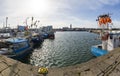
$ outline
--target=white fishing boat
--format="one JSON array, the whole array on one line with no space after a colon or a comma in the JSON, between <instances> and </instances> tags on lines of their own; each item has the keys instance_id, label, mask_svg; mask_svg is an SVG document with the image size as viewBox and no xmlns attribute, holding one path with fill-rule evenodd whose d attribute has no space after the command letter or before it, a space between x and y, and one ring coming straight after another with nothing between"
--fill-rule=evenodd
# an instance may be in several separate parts
<instances>
[{"instance_id":1,"label":"white fishing boat","mask_svg":"<svg viewBox=\"0 0 120 76\"><path fill-rule=\"evenodd\" d=\"M91 51L93 55L99 57L97 56L101 56L109 53L109 52L114 50L115 48L120 47L120 32L118 31L112 31L110 27L112 23L112 19L110 18L109 14L103 14L105 15L100 15L97 20L99 24L99 25L101 28L102 29L100 33L100 38L102 42L102 44L96 45L91 47Z\"/></svg>"}]
</instances>

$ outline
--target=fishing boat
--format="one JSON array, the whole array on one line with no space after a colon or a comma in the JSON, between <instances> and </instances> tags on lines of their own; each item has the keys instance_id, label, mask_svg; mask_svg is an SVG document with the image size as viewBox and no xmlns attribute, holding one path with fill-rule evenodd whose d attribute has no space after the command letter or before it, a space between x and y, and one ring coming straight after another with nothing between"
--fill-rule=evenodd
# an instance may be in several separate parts
<instances>
[{"instance_id":1,"label":"fishing boat","mask_svg":"<svg viewBox=\"0 0 120 76\"><path fill-rule=\"evenodd\" d=\"M43 38L37 33L36 33L32 34L32 36L31 41L35 44L41 44L39 43L43 42Z\"/></svg>"},{"instance_id":2,"label":"fishing boat","mask_svg":"<svg viewBox=\"0 0 120 76\"><path fill-rule=\"evenodd\" d=\"M115 48L120 47L120 32L118 31L111 31L113 30L109 27L112 25L112 20L109 15L110 14L106 14L98 16L98 19L97 20L99 24L99 27L101 27L100 38L102 42L102 44L96 45L91 47L91 51L94 56L99 57L97 56L102 56L108 54L109 52L114 50Z\"/></svg>"},{"instance_id":3,"label":"fishing boat","mask_svg":"<svg viewBox=\"0 0 120 76\"><path fill-rule=\"evenodd\" d=\"M49 39L54 39L55 37L54 33L50 34L49 35Z\"/></svg>"},{"instance_id":4,"label":"fishing boat","mask_svg":"<svg viewBox=\"0 0 120 76\"><path fill-rule=\"evenodd\" d=\"M54 39L55 38L55 34L53 33L55 33L52 26L46 26L39 28L38 33L39 31L39 33L42 37L44 39L48 39L46 38L50 39Z\"/></svg>"},{"instance_id":5,"label":"fishing boat","mask_svg":"<svg viewBox=\"0 0 120 76\"><path fill-rule=\"evenodd\" d=\"M21 38L8 38L10 39L5 39L0 41L0 54L3 55L7 56L8 57L15 58L19 58L17 57L21 58L25 56L26 54L30 52L31 49L32 51L32 45L27 39Z\"/></svg>"},{"instance_id":6,"label":"fishing boat","mask_svg":"<svg viewBox=\"0 0 120 76\"><path fill-rule=\"evenodd\" d=\"M9 27L5 27L1 29L0 30L0 39L6 39L12 37L12 29Z\"/></svg>"}]
</instances>

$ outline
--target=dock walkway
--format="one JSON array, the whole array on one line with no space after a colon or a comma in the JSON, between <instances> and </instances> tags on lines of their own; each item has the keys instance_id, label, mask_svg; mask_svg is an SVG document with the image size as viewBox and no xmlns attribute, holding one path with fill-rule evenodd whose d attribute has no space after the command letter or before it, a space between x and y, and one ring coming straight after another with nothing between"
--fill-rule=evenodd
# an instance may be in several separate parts
<instances>
[{"instance_id":1,"label":"dock walkway","mask_svg":"<svg viewBox=\"0 0 120 76\"><path fill-rule=\"evenodd\" d=\"M59 68L49 68L49 72L48 72L47 76L120 76L120 48L118 48L108 54L107 55L96 58L84 63L72 66L65 67ZM44 76L40 74L38 74L38 71L37 73L39 67L25 64L15 60L8 58L4 56L0 56L0 76Z\"/></svg>"}]
</instances>

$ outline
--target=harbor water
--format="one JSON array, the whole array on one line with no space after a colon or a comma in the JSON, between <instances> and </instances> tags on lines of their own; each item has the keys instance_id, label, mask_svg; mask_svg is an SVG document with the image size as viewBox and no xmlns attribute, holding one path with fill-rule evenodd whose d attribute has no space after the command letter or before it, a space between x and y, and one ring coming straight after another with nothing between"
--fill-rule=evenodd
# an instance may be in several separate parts
<instances>
[{"instance_id":1,"label":"harbor water","mask_svg":"<svg viewBox=\"0 0 120 76\"><path fill-rule=\"evenodd\" d=\"M45 39L44 41L38 48L34 49L30 55L30 57L28 57L28 63L33 65L40 66L49 67L47 68L52 67L61 67L73 65L82 63L94 58L95 57L91 54L90 50L92 45L95 45L100 43L102 43L98 40L95 39L99 36L96 34L95 34L87 32L70 32L66 31L68 32L56 32L55 35L55 39L53 40L49 39Z\"/></svg>"}]
</instances>

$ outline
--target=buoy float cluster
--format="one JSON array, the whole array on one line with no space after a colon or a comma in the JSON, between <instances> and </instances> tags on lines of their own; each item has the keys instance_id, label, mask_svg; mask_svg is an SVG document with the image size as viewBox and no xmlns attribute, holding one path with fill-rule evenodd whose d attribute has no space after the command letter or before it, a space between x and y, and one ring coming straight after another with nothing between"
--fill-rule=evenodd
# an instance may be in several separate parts
<instances>
[{"instance_id":1,"label":"buoy float cluster","mask_svg":"<svg viewBox=\"0 0 120 76\"><path fill-rule=\"evenodd\" d=\"M104 24L105 25L112 22L112 21L109 15L105 14L107 15L101 15L97 18L99 19L97 20L100 26Z\"/></svg>"}]
</instances>

